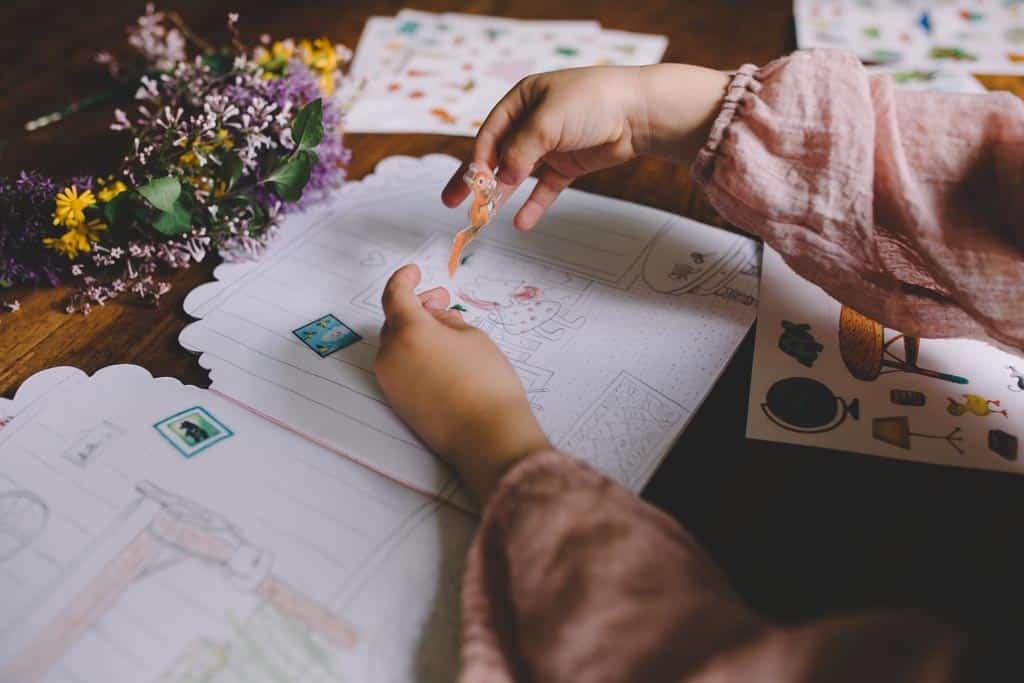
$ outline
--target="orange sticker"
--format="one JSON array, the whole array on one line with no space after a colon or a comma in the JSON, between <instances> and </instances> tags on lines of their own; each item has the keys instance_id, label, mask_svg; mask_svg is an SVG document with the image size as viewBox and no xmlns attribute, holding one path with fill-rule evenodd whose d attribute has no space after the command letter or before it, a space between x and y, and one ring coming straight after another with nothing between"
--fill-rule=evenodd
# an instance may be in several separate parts
<instances>
[{"instance_id":1,"label":"orange sticker","mask_svg":"<svg viewBox=\"0 0 1024 683\"><path fill-rule=\"evenodd\" d=\"M1008 53L1007 56L1010 62L1015 63L1024 63L1024 53Z\"/></svg>"},{"instance_id":2,"label":"orange sticker","mask_svg":"<svg viewBox=\"0 0 1024 683\"><path fill-rule=\"evenodd\" d=\"M465 71L469 71L473 70L474 66L472 63L464 63L461 68Z\"/></svg>"},{"instance_id":3,"label":"orange sticker","mask_svg":"<svg viewBox=\"0 0 1024 683\"><path fill-rule=\"evenodd\" d=\"M394 92L400 89L401 85L396 82L392 82L394 83L390 83L387 87L388 92Z\"/></svg>"},{"instance_id":4,"label":"orange sticker","mask_svg":"<svg viewBox=\"0 0 1024 683\"><path fill-rule=\"evenodd\" d=\"M411 99L417 99L421 98L425 96L424 92L420 90L416 90L409 93L408 97Z\"/></svg>"},{"instance_id":5,"label":"orange sticker","mask_svg":"<svg viewBox=\"0 0 1024 683\"><path fill-rule=\"evenodd\" d=\"M480 128L483 124L483 122L479 120L475 120L471 122L471 127L476 128Z\"/></svg>"},{"instance_id":6,"label":"orange sticker","mask_svg":"<svg viewBox=\"0 0 1024 683\"><path fill-rule=\"evenodd\" d=\"M410 77L421 77L430 75L429 71L418 69L409 69L406 74Z\"/></svg>"},{"instance_id":7,"label":"orange sticker","mask_svg":"<svg viewBox=\"0 0 1024 683\"><path fill-rule=\"evenodd\" d=\"M431 109L429 113L438 118L442 122L448 124L452 124L456 123L456 118L446 110L440 107Z\"/></svg>"}]
</instances>

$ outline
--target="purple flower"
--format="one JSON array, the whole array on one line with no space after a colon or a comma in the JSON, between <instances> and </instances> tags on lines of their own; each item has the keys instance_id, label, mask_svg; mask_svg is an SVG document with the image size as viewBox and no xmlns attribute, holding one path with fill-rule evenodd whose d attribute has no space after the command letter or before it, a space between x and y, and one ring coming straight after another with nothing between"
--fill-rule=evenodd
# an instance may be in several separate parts
<instances>
[{"instance_id":1,"label":"purple flower","mask_svg":"<svg viewBox=\"0 0 1024 683\"><path fill-rule=\"evenodd\" d=\"M44 237L59 236L52 223L55 196L60 188L54 180L35 172L23 172L15 179L0 178L0 285L19 284L36 286L41 285L59 285L68 272L70 264L66 257L42 246Z\"/></svg>"}]
</instances>

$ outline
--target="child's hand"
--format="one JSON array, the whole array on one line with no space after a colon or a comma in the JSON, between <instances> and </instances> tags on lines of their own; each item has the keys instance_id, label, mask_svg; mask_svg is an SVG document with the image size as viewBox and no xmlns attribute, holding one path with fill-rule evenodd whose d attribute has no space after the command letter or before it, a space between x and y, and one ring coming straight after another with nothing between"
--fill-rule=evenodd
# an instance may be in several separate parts
<instances>
[{"instance_id":1,"label":"child's hand","mask_svg":"<svg viewBox=\"0 0 1024 683\"><path fill-rule=\"evenodd\" d=\"M537 185L513 220L518 229L531 229L561 191L578 176L617 165L649 152L678 161L689 161L705 141L730 81L725 73L685 65L661 64L647 67L590 67L532 75L522 80L496 105L477 134L473 161L499 168L498 181L505 198L539 166ZM455 173L441 195L446 206L455 207L469 194L462 180L464 168Z\"/></svg>"},{"instance_id":2,"label":"child's hand","mask_svg":"<svg viewBox=\"0 0 1024 683\"><path fill-rule=\"evenodd\" d=\"M483 332L465 323L459 312L449 310L449 293L442 287L417 295L413 291L421 279L417 265L407 265L395 272L386 287L382 301L386 318L381 337L382 344L376 360L377 378L395 411L429 448L452 464L482 502L486 502L504 472L521 457L551 447L531 412L522 384L504 355Z\"/></svg>"}]
</instances>

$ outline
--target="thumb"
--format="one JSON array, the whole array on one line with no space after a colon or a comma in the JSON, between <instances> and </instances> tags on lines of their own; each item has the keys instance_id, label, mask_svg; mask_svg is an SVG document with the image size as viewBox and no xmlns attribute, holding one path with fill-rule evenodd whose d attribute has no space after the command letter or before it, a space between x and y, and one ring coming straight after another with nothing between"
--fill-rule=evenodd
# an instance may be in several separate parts
<instances>
[{"instance_id":1,"label":"thumb","mask_svg":"<svg viewBox=\"0 0 1024 683\"><path fill-rule=\"evenodd\" d=\"M408 264L395 271L385 286L382 297L382 305L386 319L385 324L390 328L396 328L420 318L430 319L430 315L424 308L420 299L414 292L421 279L421 273L419 267L414 264Z\"/></svg>"}]
</instances>

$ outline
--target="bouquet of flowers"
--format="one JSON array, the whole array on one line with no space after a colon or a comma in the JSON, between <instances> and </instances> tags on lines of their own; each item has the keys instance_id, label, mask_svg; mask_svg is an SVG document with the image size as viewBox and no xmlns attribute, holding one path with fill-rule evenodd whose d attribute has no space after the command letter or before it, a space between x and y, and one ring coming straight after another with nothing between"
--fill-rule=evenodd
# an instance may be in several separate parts
<instances>
[{"instance_id":1,"label":"bouquet of flowers","mask_svg":"<svg viewBox=\"0 0 1024 683\"><path fill-rule=\"evenodd\" d=\"M97 57L116 76L138 84L134 115L117 109L111 128L131 135L126 152L117 171L94 176L57 179L26 171L14 178L0 178L0 286L58 284L70 280L75 286L67 304L68 312L83 312L127 293L154 304L171 287L158 277L168 269L187 268L215 250L228 259L256 257L274 234L280 215L305 205L342 184L350 153L342 144L342 123L347 100L353 90L342 70L352 56L348 49L323 39L271 41L266 35L254 49L246 48L236 31L237 15L228 15L233 48L217 50L192 34L176 15L156 11L151 5L129 32L129 44L138 51L137 65L130 69L104 52ZM200 54L187 56L188 43L196 43Z\"/></svg>"}]
</instances>

